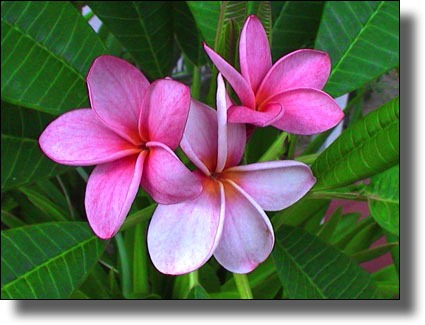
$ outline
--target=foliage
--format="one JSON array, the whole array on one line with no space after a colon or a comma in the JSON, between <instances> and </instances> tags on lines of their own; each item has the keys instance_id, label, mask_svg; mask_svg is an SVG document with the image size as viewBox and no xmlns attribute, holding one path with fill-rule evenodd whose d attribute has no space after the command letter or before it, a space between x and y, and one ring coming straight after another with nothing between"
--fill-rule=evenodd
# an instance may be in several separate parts
<instances>
[{"instance_id":1,"label":"foliage","mask_svg":"<svg viewBox=\"0 0 425 325\"><path fill-rule=\"evenodd\" d=\"M159 273L150 262L146 244L146 230L155 206L146 193L139 193L119 234L110 241L97 240L88 227L84 210L84 193L89 167L70 168L54 163L40 152L37 140L44 128L58 115L75 108L89 107L85 78L94 59L103 53L122 57L134 64L151 80L168 76L192 86L192 94L210 105L214 102L216 72L201 46L204 41L238 68L237 41L247 15L255 14L262 20L271 44L273 61L298 48L315 48L328 52L332 61L332 71L324 90L334 97L350 94L342 134L325 149L320 149L330 132L313 137L299 137L282 133L271 127L254 132L247 145L244 163L289 158L309 163L318 181L306 197L287 209L268 214L275 229L276 243L272 255L246 278L255 299L385 299L398 297L399 201L399 101L397 96L368 112L362 107L364 90L385 74L399 66L399 31L398 2L390 1L152 1L144 2L116 1L62 2L40 1L2 1L1 6L2 27L1 112L2 265L1 287L2 299L122 299L239 299L239 283L212 259L194 275L170 276ZM368 204L371 215L360 219L358 213L345 213L341 208L324 218L330 202L336 199L360 200ZM395 260L385 268L372 274L364 270L361 263L372 260L391 251ZM101 21L101 29L91 27L93 13ZM372 247L375 241L385 235L387 243ZM302 147L300 140L311 144Z\"/></svg>"}]
</instances>

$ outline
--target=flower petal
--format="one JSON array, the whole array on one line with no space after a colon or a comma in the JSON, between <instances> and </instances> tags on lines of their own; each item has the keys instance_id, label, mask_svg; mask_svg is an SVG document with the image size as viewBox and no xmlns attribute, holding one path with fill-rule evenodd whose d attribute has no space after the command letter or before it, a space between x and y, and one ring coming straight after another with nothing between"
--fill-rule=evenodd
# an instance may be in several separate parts
<instances>
[{"instance_id":1,"label":"flower petal","mask_svg":"<svg viewBox=\"0 0 425 325\"><path fill-rule=\"evenodd\" d=\"M145 145L149 148L149 153L145 160L143 177L141 183L142 187L150 194L155 201L161 204L173 204L196 197L202 190L202 185L198 179L179 159L170 148L161 143L155 142L149 142Z\"/></svg>"},{"instance_id":2,"label":"flower petal","mask_svg":"<svg viewBox=\"0 0 425 325\"><path fill-rule=\"evenodd\" d=\"M295 161L286 160L284 161L276 161L264 162L234 167L226 170L223 177L232 181L238 185L256 201L264 210L271 211L276 211L281 210L293 204L304 196L314 185L316 180L308 166L302 163Z\"/></svg>"},{"instance_id":3,"label":"flower petal","mask_svg":"<svg viewBox=\"0 0 425 325\"><path fill-rule=\"evenodd\" d=\"M254 108L255 106L255 100L254 93L249 84L239 72L226 61L204 43L204 48L207 54L217 68L223 75L230 84L236 93L243 104L244 105Z\"/></svg>"},{"instance_id":4,"label":"flower petal","mask_svg":"<svg viewBox=\"0 0 425 325\"><path fill-rule=\"evenodd\" d=\"M266 33L260 20L256 16L252 15L247 18L241 33L239 46L240 64L241 72L244 77L250 84L254 94L268 71L269 71L272 66L272 62L270 50L270 47Z\"/></svg>"},{"instance_id":5,"label":"flower petal","mask_svg":"<svg viewBox=\"0 0 425 325\"><path fill-rule=\"evenodd\" d=\"M180 144L182 149L188 157L204 174L208 175L215 170L217 161L217 143L218 139L217 122L217 112L205 104L192 99L188 118L182 140Z\"/></svg>"},{"instance_id":6,"label":"flower petal","mask_svg":"<svg viewBox=\"0 0 425 325\"><path fill-rule=\"evenodd\" d=\"M150 223L147 236L148 248L152 262L159 271L166 274L178 275L190 272L197 269L207 262L213 253L221 234L223 222L224 210L224 192L221 183L213 181L204 177L204 190L196 199L172 205L158 205Z\"/></svg>"},{"instance_id":7,"label":"flower petal","mask_svg":"<svg viewBox=\"0 0 425 325\"><path fill-rule=\"evenodd\" d=\"M225 189L226 208L223 228L220 240L214 253L215 257L220 264L228 270L235 273L247 273L255 269L257 265L265 260L271 253L274 243L274 236L271 224L267 216L254 200L239 187L235 184L229 184L227 181L224 185Z\"/></svg>"},{"instance_id":8,"label":"flower petal","mask_svg":"<svg viewBox=\"0 0 425 325\"><path fill-rule=\"evenodd\" d=\"M300 88L287 91L270 98L270 102L279 102L285 109L285 113L282 118L273 123L275 127L290 133L308 135L319 133L327 130L338 124L342 119L344 115L341 109L333 98L324 92L316 89L304 89Z\"/></svg>"},{"instance_id":9,"label":"flower petal","mask_svg":"<svg viewBox=\"0 0 425 325\"><path fill-rule=\"evenodd\" d=\"M129 155L138 153L141 150L126 140L122 138L105 126L91 109L76 109L68 112L62 115L48 125L41 135L39 139L40 146L43 152L51 159L61 164L77 166L85 166L98 164L112 161Z\"/></svg>"},{"instance_id":10,"label":"flower petal","mask_svg":"<svg viewBox=\"0 0 425 325\"><path fill-rule=\"evenodd\" d=\"M129 211L137 193L142 175L143 168L143 164L146 154L145 150L138 155L134 155L109 163L96 166L88 180L85 198L85 204L87 216L89 223L96 235L103 239L108 239L112 237L117 233Z\"/></svg>"},{"instance_id":11,"label":"flower petal","mask_svg":"<svg viewBox=\"0 0 425 325\"><path fill-rule=\"evenodd\" d=\"M228 113L228 118L229 122L234 123L245 123L250 124L261 127L264 127L272 124L284 116L284 108L278 103L270 103L261 106L261 111L254 110L244 106L233 106L229 108Z\"/></svg>"},{"instance_id":12,"label":"flower petal","mask_svg":"<svg viewBox=\"0 0 425 325\"><path fill-rule=\"evenodd\" d=\"M244 124L227 123L227 110L232 104L232 103L226 92L225 85L221 73L219 73L217 79L217 112L218 134L218 148L216 172L219 173L225 168L237 165L242 158L244 152L246 141L246 129Z\"/></svg>"},{"instance_id":13,"label":"flower petal","mask_svg":"<svg viewBox=\"0 0 425 325\"><path fill-rule=\"evenodd\" d=\"M139 144L140 141L138 133L138 121L144 95L149 83L142 73L129 63L119 58L104 55L97 58L91 67L87 77L87 83L91 105L101 120L110 128L115 131L127 140L131 141L135 144Z\"/></svg>"},{"instance_id":14,"label":"flower petal","mask_svg":"<svg viewBox=\"0 0 425 325\"><path fill-rule=\"evenodd\" d=\"M139 130L141 137L147 141L154 141L161 142L168 146L173 150L179 145L185 126L189 111L190 103L190 92L187 86L179 82L169 79L156 80L151 84L146 93L143 103L142 111L140 115Z\"/></svg>"},{"instance_id":15,"label":"flower petal","mask_svg":"<svg viewBox=\"0 0 425 325\"><path fill-rule=\"evenodd\" d=\"M223 170L226 164L228 147L227 144L227 112L228 104L232 103L227 103L226 92L224 81L222 77L221 73L219 73L217 79L217 92L216 94L217 112L218 136L217 161L215 172L219 173Z\"/></svg>"},{"instance_id":16,"label":"flower petal","mask_svg":"<svg viewBox=\"0 0 425 325\"><path fill-rule=\"evenodd\" d=\"M258 90L256 97L257 103L261 103L270 97L287 90L294 88L309 88L322 89L326 83L331 69L331 62L327 53L316 50L305 49L292 52L285 56L275 63L266 75Z\"/></svg>"}]
</instances>

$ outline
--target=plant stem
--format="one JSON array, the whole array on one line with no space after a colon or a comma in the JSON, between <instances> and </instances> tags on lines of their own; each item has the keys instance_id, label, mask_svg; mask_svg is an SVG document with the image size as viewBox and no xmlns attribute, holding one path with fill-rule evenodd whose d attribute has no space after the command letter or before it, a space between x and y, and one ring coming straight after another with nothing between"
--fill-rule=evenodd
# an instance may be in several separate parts
<instances>
[{"instance_id":1,"label":"plant stem","mask_svg":"<svg viewBox=\"0 0 425 325\"><path fill-rule=\"evenodd\" d=\"M126 248L124 242L124 240L121 233L118 233L115 237L118 253L119 259L121 266L121 279L123 295L124 297L128 297L131 292L131 273L129 264L129 260Z\"/></svg>"},{"instance_id":2,"label":"plant stem","mask_svg":"<svg viewBox=\"0 0 425 325\"><path fill-rule=\"evenodd\" d=\"M192 271L194 272L189 273L189 291L195 286L199 284L199 277L198 270Z\"/></svg>"},{"instance_id":3,"label":"plant stem","mask_svg":"<svg viewBox=\"0 0 425 325\"><path fill-rule=\"evenodd\" d=\"M288 138L289 134L285 132L282 132L273 143L265 153L259 158L259 162L279 159L281 155L283 155L286 149L284 145L285 140Z\"/></svg>"},{"instance_id":4,"label":"plant stem","mask_svg":"<svg viewBox=\"0 0 425 325\"><path fill-rule=\"evenodd\" d=\"M241 274L233 273L233 276L241 299L253 299L253 297L249 283L248 279L246 274Z\"/></svg>"},{"instance_id":5,"label":"plant stem","mask_svg":"<svg viewBox=\"0 0 425 325\"><path fill-rule=\"evenodd\" d=\"M193 73L192 77L191 94L192 98L199 100L200 98L201 79L200 68L197 66L193 66Z\"/></svg>"}]
</instances>

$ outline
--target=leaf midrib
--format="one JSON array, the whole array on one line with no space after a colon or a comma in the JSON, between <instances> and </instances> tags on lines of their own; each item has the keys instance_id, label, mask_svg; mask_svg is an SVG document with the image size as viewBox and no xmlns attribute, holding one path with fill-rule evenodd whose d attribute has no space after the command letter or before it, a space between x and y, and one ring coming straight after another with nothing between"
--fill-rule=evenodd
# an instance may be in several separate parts
<instances>
[{"instance_id":1,"label":"leaf midrib","mask_svg":"<svg viewBox=\"0 0 425 325\"><path fill-rule=\"evenodd\" d=\"M138 21L146 36L147 41L149 46L149 49L153 56L157 71L159 72L159 76L163 74L159 63L156 54L152 45L150 34L147 32L146 27L141 16L139 9L136 4L135 1L132 1L132 3L134 7L138 17Z\"/></svg>"},{"instance_id":2,"label":"leaf midrib","mask_svg":"<svg viewBox=\"0 0 425 325\"><path fill-rule=\"evenodd\" d=\"M2 286L1 291L6 291L8 287L12 286L14 284L19 281L24 280L28 277L33 273L37 271L43 267L45 267L49 270L48 265L52 264L55 261L61 258L75 250L84 246L91 241L98 240L95 236L84 241L77 244L77 245L73 246L69 249L65 250L51 258L41 264L38 265L31 269L27 272L20 275L16 278L10 282L7 283ZM5 236L7 235L1 234ZM11 240L10 237L9 240Z\"/></svg>"},{"instance_id":3,"label":"leaf midrib","mask_svg":"<svg viewBox=\"0 0 425 325\"><path fill-rule=\"evenodd\" d=\"M24 31L16 25L9 22L2 17L2 21L15 30L22 35L20 36L22 37L26 37L36 45L55 59L59 61L67 68L72 72L80 79L83 81L85 81L84 77L68 62L61 57L59 56L55 53L49 50L44 44L39 42L36 40L29 34Z\"/></svg>"},{"instance_id":4,"label":"leaf midrib","mask_svg":"<svg viewBox=\"0 0 425 325\"><path fill-rule=\"evenodd\" d=\"M308 281L311 285L323 299L326 299L327 298L325 294L323 292L313 281L310 276L306 273L298 262L293 257L284 246L279 243L278 242L279 247L284 251L286 255L294 264L297 268Z\"/></svg>"},{"instance_id":5,"label":"leaf midrib","mask_svg":"<svg viewBox=\"0 0 425 325\"><path fill-rule=\"evenodd\" d=\"M338 71L339 67L348 55L353 47L357 44L360 39L361 36L364 32L369 26L370 23L378 13L383 5L385 4L385 1L381 1L377 8L374 11L369 17L365 24L364 25L360 30L358 33L350 43L349 47L346 49L342 55L333 69L328 79L329 80L331 80L332 76Z\"/></svg>"},{"instance_id":6,"label":"leaf midrib","mask_svg":"<svg viewBox=\"0 0 425 325\"><path fill-rule=\"evenodd\" d=\"M369 142L387 129L394 125L399 123L399 119L395 119L390 122L386 125L385 126L378 129L373 133L373 135L366 138L350 150L346 152L343 156L338 159L334 161L334 163L327 166L327 168L321 169L319 173L321 175L323 175L323 173L328 173L328 171L332 169L342 161L349 155L355 152L359 151L364 147L365 143Z\"/></svg>"}]
</instances>

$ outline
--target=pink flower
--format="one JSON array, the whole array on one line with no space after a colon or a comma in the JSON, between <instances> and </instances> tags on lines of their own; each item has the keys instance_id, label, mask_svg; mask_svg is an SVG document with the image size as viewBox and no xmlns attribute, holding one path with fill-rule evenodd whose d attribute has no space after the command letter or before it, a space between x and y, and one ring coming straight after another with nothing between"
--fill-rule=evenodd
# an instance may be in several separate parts
<instances>
[{"instance_id":1,"label":"pink flower","mask_svg":"<svg viewBox=\"0 0 425 325\"><path fill-rule=\"evenodd\" d=\"M269 256L274 244L274 236L271 224L263 209L274 211L286 208L304 196L316 182L308 166L295 161L273 161L241 166L237 166L243 156L246 140L245 124L227 124L227 109L231 103L226 95L223 79L219 73L217 96L217 112L202 103L192 100L189 116L181 144L183 150L189 158L199 169L196 174L203 185L203 192L194 199L172 205L158 205L150 224L148 232L148 247L152 261L158 270L166 274L181 274L193 271L203 265L213 255L222 266L234 273L248 273Z\"/></svg>"},{"instance_id":2,"label":"pink flower","mask_svg":"<svg viewBox=\"0 0 425 325\"><path fill-rule=\"evenodd\" d=\"M190 107L190 94L187 86L172 80L159 80L150 84L144 76L134 67L125 61L111 56L101 56L95 60L87 76L87 82L92 109L78 109L67 112L56 119L44 130L39 140L41 148L47 156L58 163L76 166L98 165L94 169L88 180L85 198L85 204L88 220L95 233L101 238L110 238L116 234L123 222L137 193L140 184L158 203L169 204L196 197L203 190L199 180L182 164L173 151L178 146L182 136Z\"/></svg>"},{"instance_id":3,"label":"pink flower","mask_svg":"<svg viewBox=\"0 0 425 325\"><path fill-rule=\"evenodd\" d=\"M230 108L228 114L229 121L233 123L247 123L259 126L266 126L270 125L290 133L307 135L322 132L338 124L343 117L343 113L334 100L327 94L321 90L326 83L330 72L331 65L329 56L321 51L305 49L293 52L283 57L272 66L270 48L265 31L259 19L251 14L246 21L240 36L239 53L241 73L236 70L227 62L204 43L204 48L215 65L231 85L241 101L241 105L235 105Z\"/></svg>"}]
</instances>

